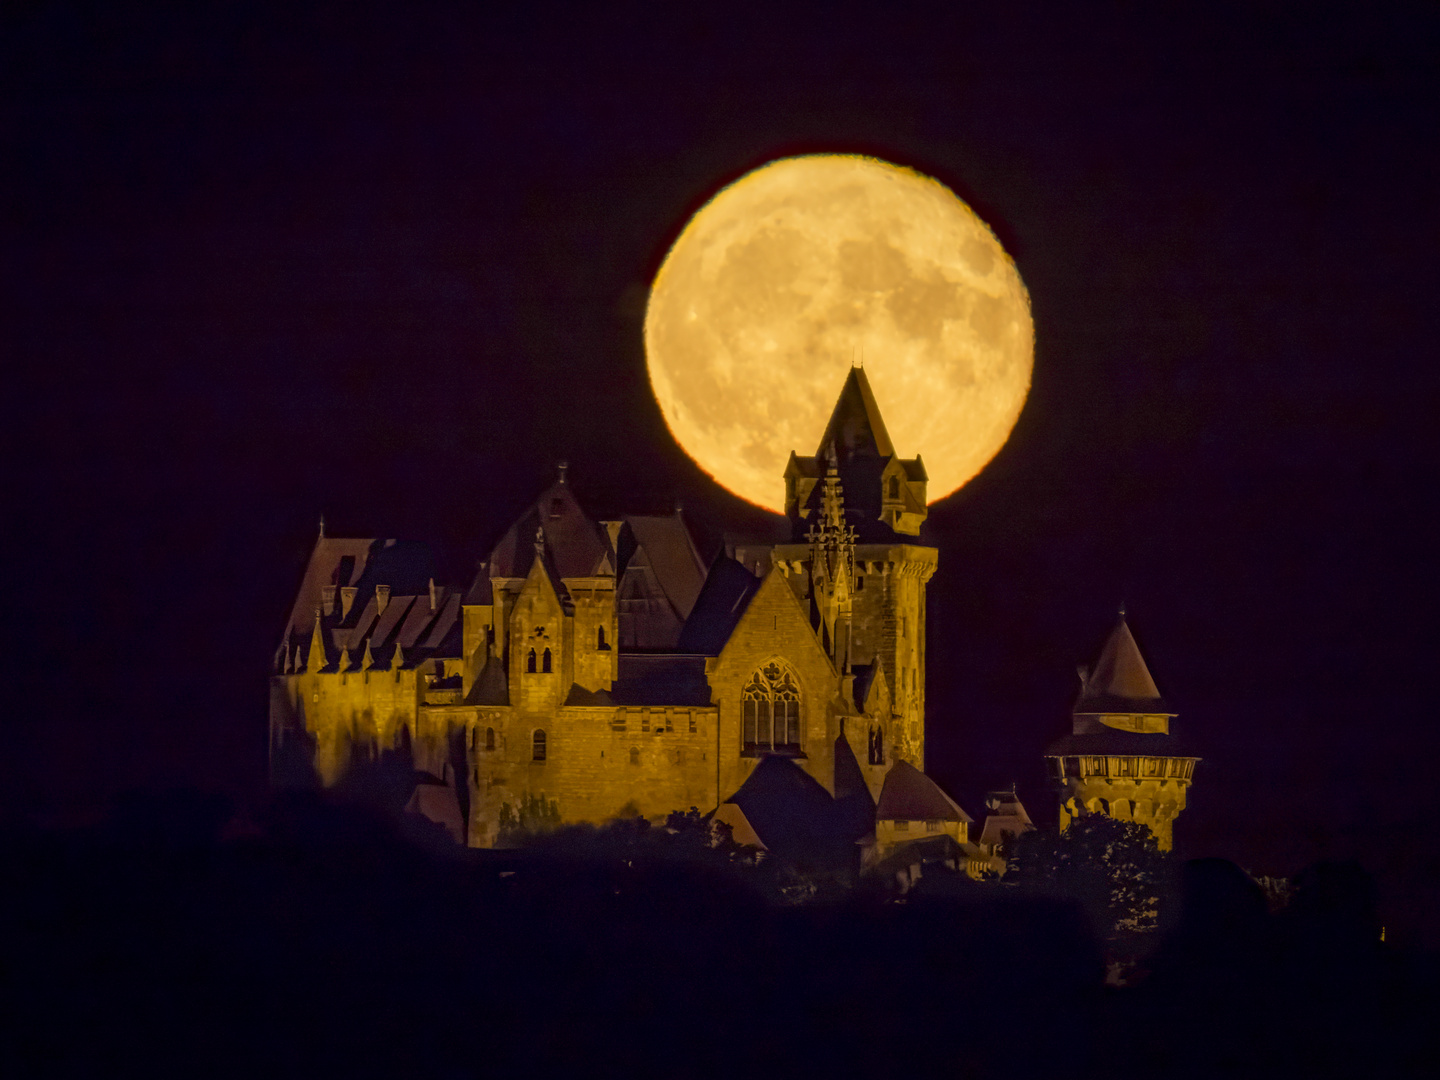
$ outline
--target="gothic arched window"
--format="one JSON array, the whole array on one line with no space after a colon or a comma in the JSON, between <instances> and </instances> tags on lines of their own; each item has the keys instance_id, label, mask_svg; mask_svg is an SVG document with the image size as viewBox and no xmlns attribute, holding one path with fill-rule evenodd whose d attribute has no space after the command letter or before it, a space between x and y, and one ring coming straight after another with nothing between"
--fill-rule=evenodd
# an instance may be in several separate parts
<instances>
[{"instance_id":1,"label":"gothic arched window","mask_svg":"<svg viewBox=\"0 0 1440 1080\"><path fill-rule=\"evenodd\" d=\"M496 747L496 742L495 731L493 727L487 727L485 737L484 749L487 751L494 751Z\"/></svg>"},{"instance_id":2,"label":"gothic arched window","mask_svg":"<svg viewBox=\"0 0 1440 1080\"><path fill-rule=\"evenodd\" d=\"M552 673L552 654L550 648L545 648L542 655L542 672L547 673Z\"/></svg>"},{"instance_id":3,"label":"gothic arched window","mask_svg":"<svg viewBox=\"0 0 1440 1080\"><path fill-rule=\"evenodd\" d=\"M898 477L893 476L889 479L888 486L888 498L891 500L898 500L900 497L900 490Z\"/></svg>"},{"instance_id":4,"label":"gothic arched window","mask_svg":"<svg viewBox=\"0 0 1440 1080\"><path fill-rule=\"evenodd\" d=\"M751 752L780 751L799 752L801 748L801 733L798 684L789 667L777 659L770 661L754 672L742 691L743 707L743 738L746 750Z\"/></svg>"},{"instance_id":5,"label":"gothic arched window","mask_svg":"<svg viewBox=\"0 0 1440 1080\"><path fill-rule=\"evenodd\" d=\"M597 650L607 650L608 646L606 641L605 628L602 626L597 628Z\"/></svg>"},{"instance_id":6,"label":"gothic arched window","mask_svg":"<svg viewBox=\"0 0 1440 1080\"><path fill-rule=\"evenodd\" d=\"M532 738L532 760L538 762L542 762L546 760L547 752L547 738L544 729L536 729Z\"/></svg>"},{"instance_id":7,"label":"gothic arched window","mask_svg":"<svg viewBox=\"0 0 1440 1080\"><path fill-rule=\"evenodd\" d=\"M629 760L631 765L640 765L640 753L638 748L632 747L629 752Z\"/></svg>"},{"instance_id":8,"label":"gothic arched window","mask_svg":"<svg viewBox=\"0 0 1440 1080\"><path fill-rule=\"evenodd\" d=\"M535 673L537 669L537 657L535 649L530 648L527 655L526 668L526 673Z\"/></svg>"}]
</instances>

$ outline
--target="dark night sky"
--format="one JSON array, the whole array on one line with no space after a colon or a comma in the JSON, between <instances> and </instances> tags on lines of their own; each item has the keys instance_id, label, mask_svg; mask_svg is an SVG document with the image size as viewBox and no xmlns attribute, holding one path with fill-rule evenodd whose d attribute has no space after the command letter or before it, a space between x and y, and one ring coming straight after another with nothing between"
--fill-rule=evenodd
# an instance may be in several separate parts
<instances>
[{"instance_id":1,"label":"dark night sky","mask_svg":"<svg viewBox=\"0 0 1440 1080\"><path fill-rule=\"evenodd\" d=\"M1033 392L1008 446L982 476L930 515L942 567L931 587L929 769L975 813L985 786L1015 779L1037 815L1053 815L1038 752L1067 726L1077 662L1092 661L1122 599L1160 685L1207 756L1178 832L1188 852L1226 854L1259 871L1288 872L1321 855L1362 854L1405 919L1440 897L1440 861L1433 835L1435 584L1430 523L1436 468L1437 20L1420 6L951 4L775 5L369 6L18 4L0 17L6 377L4 797L10 812L53 822L81 819L136 784L185 782L253 798L263 787L267 666L322 511L332 533L434 539L471 563L568 457L576 490L596 508L676 497L702 522L754 524L758 515L713 486L669 439L645 380L640 323L647 283L688 214L721 184L778 155L809 150L861 150L932 173L977 207L1015 258L1031 293L1038 339Z\"/></svg>"}]
</instances>

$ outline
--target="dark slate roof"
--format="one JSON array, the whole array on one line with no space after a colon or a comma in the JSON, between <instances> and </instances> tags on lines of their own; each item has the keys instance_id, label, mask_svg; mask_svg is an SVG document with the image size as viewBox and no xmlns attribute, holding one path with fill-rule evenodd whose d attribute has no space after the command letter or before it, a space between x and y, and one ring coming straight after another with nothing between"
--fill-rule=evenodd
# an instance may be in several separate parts
<instances>
[{"instance_id":1,"label":"dark slate roof","mask_svg":"<svg viewBox=\"0 0 1440 1080\"><path fill-rule=\"evenodd\" d=\"M689 654L647 654L621 653L618 658L618 677L614 680L610 694L615 704L638 706L648 705L665 706L707 706L711 704L710 690L705 677L705 656Z\"/></svg>"},{"instance_id":2,"label":"dark slate roof","mask_svg":"<svg viewBox=\"0 0 1440 1080\"><path fill-rule=\"evenodd\" d=\"M664 517L627 516L624 521L631 531L638 546L644 550L648 563L667 599L682 621L687 618L694 607L706 577L705 569L681 516L677 514Z\"/></svg>"},{"instance_id":3,"label":"dark slate roof","mask_svg":"<svg viewBox=\"0 0 1440 1080\"><path fill-rule=\"evenodd\" d=\"M1073 712L1086 714L1111 712L1164 714L1176 715L1161 696L1122 614L1107 640L1093 671L1085 677Z\"/></svg>"},{"instance_id":4,"label":"dark slate roof","mask_svg":"<svg viewBox=\"0 0 1440 1080\"><path fill-rule=\"evenodd\" d=\"M470 605L489 605L493 603L493 590L490 578L490 571L488 562L480 565L464 598L464 603Z\"/></svg>"},{"instance_id":5,"label":"dark slate roof","mask_svg":"<svg viewBox=\"0 0 1440 1080\"><path fill-rule=\"evenodd\" d=\"M815 868L843 868L856 859L855 837L849 834L848 823L836 811L835 804L824 787L791 760L777 756L767 756L758 762L748 778L727 802L738 805L759 838L772 855L797 865Z\"/></svg>"},{"instance_id":6,"label":"dark slate roof","mask_svg":"<svg viewBox=\"0 0 1440 1080\"><path fill-rule=\"evenodd\" d=\"M711 655L719 655L762 582L742 565L722 553L713 562L679 638L678 648L683 651Z\"/></svg>"},{"instance_id":7,"label":"dark slate roof","mask_svg":"<svg viewBox=\"0 0 1440 1080\"><path fill-rule=\"evenodd\" d=\"M490 577L525 578L534 560L536 528L543 530L547 558L552 562L554 574L558 579L599 575L608 564L613 572L613 559L608 538L597 523L588 517L575 499L568 485L562 481L554 484L507 530L491 554L489 566Z\"/></svg>"},{"instance_id":8,"label":"dark slate roof","mask_svg":"<svg viewBox=\"0 0 1440 1080\"><path fill-rule=\"evenodd\" d=\"M597 707L613 707L616 703L613 697L603 689L592 692L577 684L573 683L564 702L564 706Z\"/></svg>"},{"instance_id":9,"label":"dark slate roof","mask_svg":"<svg viewBox=\"0 0 1440 1080\"><path fill-rule=\"evenodd\" d=\"M393 652L393 647L397 643L398 633L411 607L419 597L411 595L399 596L392 595L383 612L378 615L374 628L370 636L371 649L377 661L381 660L380 653L381 649L388 650L385 660L389 659L388 652Z\"/></svg>"},{"instance_id":10,"label":"dark slate roof","mask_svg":"<svg viewBox=\"0 0 1440 1080\"><path fill-rule=\"evenodd\" d=\"M1065 735L1051 743L1045 750L1046 757L1090 755L1198 757L1190 746L1174 734L1133 732L1106 728L1101 732Z\"/></svg>"},{"instance_id":11,"label":"dark slate roof","mask_svg":"<svg viewBox=\"0 0 1440 1080\"><path fill-rule=\"evenodd\" d=\"M981 835L978 842L983 845L1000 845L1007 836L1014 836L1033 829L1032 824L1015 816L992 814L985 819Z\"/></svg>"},{"instance_id":12,"label":"dark slate roof","mask_svg":"<svg viewBox=\"0 0 1440 1080\"><path fill-rule=\"evenodd\" d=\"M861 769L846 736L842 733L834 740L834 789L836 798L843 798L858 791L864 791L868 800L868 789Z\"/></svg>"},{"instance_id":13,"label":"dark slate roof","mask_svg":"<svg viewBox=\"0 0 1440 1080\"><path fill-rule=\"evenodd\" d=\"M332 585L339 587L355 585L362 574L373 550L378 546L389 542L366 538L322 537L317 540L308 563L290 615L289 626L295 635L306 634L313 628L315 612L322 604L322 588Z\"/></svg>"},{"instance_id":14,"label":"dark slate roof","mask_svg":"<svg viewBox=\"0 0 1440 1080\"><path fill-rule=\"evenodd\" d=\"M971 817L932 780L908 762L901 760L895 762L886 776L876 813L880 820L954 820L967 823L972 821Z\"/></svg>"},{"instance_id":15,"label":"dark slate roof","mask_svg":"<svg viewBox=\"0 0 1440 1080\"><path fill-rule=\"evenodd\" d=\"M461 598L459 592L450 592L441 602L440 608L420 643L421 647L435 655L458 656L461 645L460 633L462 629Z\"/></svg>"},{"instance_id":16,"label":"dark slate roof","mask_svg":"<svg viewBox=\"0 0 1440 1080\"><path fill-rule=\"evenodd\" d=\"M873 834L876 820L876 806L848 740L842 733L834 742L834 787L835 795L834 812L837 817L837 828L853 841Z\"/></svg>"},{"instance_id":17,"label":"dark slate roof","mask_svg":"<svg viewBox=\"0 0 1440 1080\"><path fill-rule=\"evenodd\" d=\"M498 656L490 656L473 685L467 699L466 704L499 706L508 705L508 680L504 665Z\"/></svg>"},{"instance_id":18,"label":"dark slate roof","mask_svg":"<svg viewBox=\"0 0 1440 1080\"><path fill-rule=\"evenodd\" d=\"M823 459L830 447L834 444L842 466L846 458L857 453L886 458L894 455L894 450L863 368L852 367L846 380L816 452L816 457Z\"/></svg>"}]
</instances>

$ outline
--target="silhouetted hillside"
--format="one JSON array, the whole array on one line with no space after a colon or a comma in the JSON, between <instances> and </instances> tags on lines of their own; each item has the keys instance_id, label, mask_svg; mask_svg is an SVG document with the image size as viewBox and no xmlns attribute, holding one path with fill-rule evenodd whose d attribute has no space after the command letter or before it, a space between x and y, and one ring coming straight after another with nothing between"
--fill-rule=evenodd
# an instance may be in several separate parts
<instances>
[{"instance_id":1,"label":"silhouetted hillside","mask_svg":"<svg viewBox=\"0 0 1440 1080\"><path fill-rule=\"evenodd\" d=\"M253 827L228 822L224 803L195 793L130 798L104 827L88 832L8 835L0 859L8 911L3 938L7 1075L325 1076L924 1077L1323 1075L1411 1076L1434 1060L1436 985L1433 957L1400 953L1379 942L1368 881L1355 865L1316 866L1281 915L1270 916L1256 886L1230 864L1213 860L1187 866L1183 914L1154 954L1151 975L1123 992L1105 988L1103 954L1078 907L988 883L918 889L902 904L862 889L832 902L787 906L764 869L718 856L690 834L635 826L563 833L523 850L463 851L411 819L309 793L276 801Z\"/></svg>"}]
</instances>

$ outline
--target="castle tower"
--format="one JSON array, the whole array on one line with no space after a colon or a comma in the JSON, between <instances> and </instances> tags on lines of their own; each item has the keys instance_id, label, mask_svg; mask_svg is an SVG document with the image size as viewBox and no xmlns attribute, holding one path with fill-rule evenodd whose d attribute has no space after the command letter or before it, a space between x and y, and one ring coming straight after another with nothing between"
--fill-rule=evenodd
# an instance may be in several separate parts
<instances>
[{"instance_id":1,"label":"castle tower","mask_svg":"<svg viewBox=\"0 0 1440 1080\"><path fill-rule=\"evenodd\" d=\"M852 367L814 457L792 454L785 473L787 516L791 523L792 543L775 546L770 556L789 581L838 670L861 679L880 669L890 689L895 720L883 737L886 753L924 769L924 730L926 586L936 567L937 550L914 541L926 516L926 474L920 458L902 459L896 454L863 369Z\"/></svg>"},{"instance_id":2,"label":"castle tower","mask_svg":"<svg viewBox=\"0 0 1440 1080\"><path fill-rule=\"evenodd\" d=\"M1127 624L1123 607L1093 671L1080 667L1081 689L1073 710L1072 733L1050 745L1045 756L1051 777L1061 790L1060 823L1062 830L1083 813L1100 813L1149 825L1163 850L1171 849L1173 821L1186 806L1186 794L1197 758L1187 753L1171 728L1177 714L1161 696Z\"/></svg>"}]
</instances>

